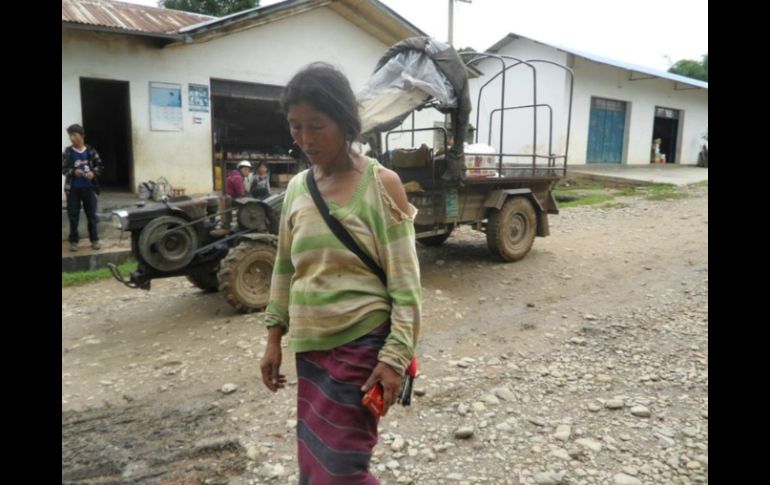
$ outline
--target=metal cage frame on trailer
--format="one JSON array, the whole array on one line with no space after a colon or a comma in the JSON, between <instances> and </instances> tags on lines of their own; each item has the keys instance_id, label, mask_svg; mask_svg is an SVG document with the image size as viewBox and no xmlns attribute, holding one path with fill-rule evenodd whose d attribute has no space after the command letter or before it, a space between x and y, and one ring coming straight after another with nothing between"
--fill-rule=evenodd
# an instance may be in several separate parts
<instances>
[{"instance_id":1,"label":"metal cage frame on trailer","mask_svg":"<svg viewBox=\"0 0 770 485\"><path fill-rule=\"evenodd\" d=\"M561 170L561 175L566 176L567 171L573 99L574 99L574 72L570 67L545 59L533 59L523 60L512 56L482 52L463 53L472 56L465 66L488 59L497 59L501 64L501 69L482 85L479 89L476 106L475 142L478 143L480 132L479 125L481 113L479 109L484 89L499 77L502 77L501 82L500 107L492 110L489 115L489 125L488 144L491 145L492 133L492 120L495 113L500 113L500 130L499 151L492 153L476 154L472 152L465 155L475 155L494 156L498 158L498 170L499 178L504 178L505 168L503 162L503 157L528 157L532 159L531 170L532 176L536 176L538 170L543 170L547 173L554 175ZM570 80L565 146L563 155L553 153L553 107L546 103L537 103L537 68L532 64L546 64L562 69L568 75ZM533 112L533 153L505 153L503 146L504 141L505 113L507 111L531 108ZM514 106L505 106L506 76L506 71L519 66L529 67L532 71L533 80L532 93L532 103ZM537 154L538 129L537 120L537 112L539 108L547 108L549 113L548 155ZM385 141L386 151L389 147L388 140L390 134L412 133L412 145L414 145L414 132L443 130L445 150L447 143L447 132L445 128L434 127L426 128L414 128L414 112L412 112L412 129L391 130L387 133ZM430 99L414 111L430 107L435 107L435 100ZM537 159L548 159L548 167L537 167ZM560 159L564 161L561 167L557 167L555 162ZM521 168L515 167L507 170L521 170ZM507 65L507 60L515 62Z\"/></svg>"}]
</instances>

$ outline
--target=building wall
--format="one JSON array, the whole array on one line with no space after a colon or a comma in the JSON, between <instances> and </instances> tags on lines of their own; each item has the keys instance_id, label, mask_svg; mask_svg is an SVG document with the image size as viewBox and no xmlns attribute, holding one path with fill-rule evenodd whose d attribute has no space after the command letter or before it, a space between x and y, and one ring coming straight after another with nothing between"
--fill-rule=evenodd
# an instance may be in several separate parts
<instances>
[{"instance_id":1,"label":"building wall","mask_svg":"<svg viewBox=\"0 0 770 485\"><path fill-rule=\"evenodd\" d=\"M553 132L550 142L551 153L563 153L565 149L566 119L566 75L564 70L549 64L533 62L534 70L524 63L505 71L505 107L532 105L536 99L537 104L548 104L553 113ZM499 112L494 114L491 125L489 119L491 111L501 107L502 75L483 88L480 101L478 95L484 85L503 68L498 59L487 59L477 66L485 75L470 81L473 110L471 114L471 123L479 128L479 143L490 144L499 151L501 117ZM533 154L534 134L534 113L532 107L505 111L503 130L503 152ZM565 54L547 46L525 39L518 39L502 47L498 53L523 60L541 59L564 65L566 61ZM549 117L547 108L539 108L537 112L537 154L549 154ZM506 158L506 162L529 162L531 158ZM515 64L515 60L506 60L506 65ZM533 89L536 78L537 94Z\"/></svg>"},{"instance_id":2,"label":"building wall","mask_svg":"<svg viewBox=\"0 0 770 485\"><path fill-rule=\"evenodd\" d=\"M69 144L65 129L69 124L82 122L79 77L121 80L129 82L132 124L134 180L140 182L165 176L172 185L185 187L188 194L213 191L212 167L211 113L189 112L187 101L188 83L209 84L210 78L278 85L285 85L294 73L306 64L316 61L325 61L339 66L348 77L355 91L362 87L374 68L378 60L388 47L327 8L321 8L282 20L198 44L172 46L161 49L153 46L153 41L136 37L62 29L62 147ZM149 100L149 85L150 81L182 84L183 132L159 132L150 130ZM193 115L203 117L203 124L192 124Z\"/></svg>"},{"instance_id":3,"label":"building wall","mask_svg":"<svg viewBox=\"0 0 770 485\"><path fill-rule=\"evenodd\" d=\"M708 91L703 89L674 90L674 81L659 79L630 81L628 71L590 61L526 39L518 39L501 48L500 53L523 59L547 59L572 67L575 76L570 134L569 164L586 164L591 98L595 96L627 102L626 142L624 146L623 164L649 164L652 145L652 133L656 106L681 110L678 163L695 164L708 123ZM554 68L537 65L538 103L549 103L554 111L553 151L563 155L565 146L569 92L567 75ZM504 152L532 153L532 113L521 111L517 114L506 114L505 121ZM519 66L506 72L506 106L530 104L532 97L532 80L530 72ZM480 141L486 143L489 126L488 118L490 110L500 106L500 78L486 87L481 104ZM472 124L476 125L477 99L480 86L499 70L499 61L486 60L477 66L487 75L470 81L473 107ZM538 112L538 153L547 153L548 127L545 112ZM499 137L499 115L492 124L492 144L497 150Z\"/></svg>"},{"instance_id":4,"label":"building wall","mask_svg":"<svg viewBox=\"0 0 770 485\"><path fill-rule=\"evenodd\" d=\"M649 164L652 149L653 127L656 106L681 110L678 163L695 165L702 141L701 136L708 128L708 91L703 89L675 90L673 81L660 78L630 81L628 71L578 58L574 60L576 82L573 109L573 127L570 146L570 163L586 163L588 131L591 97L595 96L627 102L627 143L624 149L624 164ZM635 72L635 77L641 77Z\"/></svg>"}]
</instances>

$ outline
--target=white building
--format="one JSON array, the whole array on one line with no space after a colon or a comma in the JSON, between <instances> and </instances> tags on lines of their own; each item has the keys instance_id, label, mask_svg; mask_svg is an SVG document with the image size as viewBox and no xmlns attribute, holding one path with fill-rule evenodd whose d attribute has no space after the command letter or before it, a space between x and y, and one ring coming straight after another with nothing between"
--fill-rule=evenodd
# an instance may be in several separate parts
<instances>
[{"instance_id":1,"label":"white building","mask_svg":"<svg viewBox=\"0 0 770 485\"><path fill-rule=\"evenodd\" d=\"M574 73L574 83L568 157L570 165L591 163L650 164L654 138L662 138L661 150L668 163L695 164L708 125L708 83L571 49L549 45L515 34L509 34L486 51L523 60L542 59L568 66ZM480 105L477 100L481 86L488 82L501 69L499 60L487 59L475 65L484 75L470 80L473 109L470 122L478 128L479 142L488 143L499 149L500 129L500 112L495 113L490 127L489 115L492 110L501 107L501 76L484 88ZM567 123L566 115L570 91L569 76L566 71L544 63L533 63L537 77L537 104L548 104L553 112L553 132L551 153L564 154ZM505 111L503 153L531 154L533 146L533 112L531 108ZM533 84L532 69L525 63L506 71L505 107L533 105ZM540 107L537 112L537 153L547 155L549 151L548 107ZM518 157L507 161L525 162L529 157ZM476 112L482 113L477 123Z\"/></svg>"},{"instance_id":2,"label":"white building","mask_svg":"<svg viewBox=\"0 0 770 485\"><path fill-rule=\"evenodd\" d=\"M62 0L62 148L69 144L65 128L75 122L85 127L87 142L98 149L107 165L102 184L120 190L136 191L138 182L165 177L172 185L185 188L188 194L209 192L216 188L219 159L234 162L242 158L268 156L273 173L289 172L285 153L291 142L278 102L281 89L298 69L314 61L327 61L342 68L356 91L367 81L381 55L392 45L401 40L424 33L377 0L290 0L216 19L177 11L102 0Z\"/></svg>"},{"instance_id":3,"label":"white building","mask_svg":"<svg viewBox=\"0 0 770 485\"><path fill-rule=\"evenodd\" d=\"M282 88L294 73L308 63L321 60L340 66L358 92L385 51L398 41L424 33L377 0L291 0L218 18L106 0L62 0L62 148L70 143L64 129L74 122L85 126L87 142L97 147L106 163L102 184L113 189L136 191L139 182L165 177L172 185L185 188L188 194L218 191L223 162L230 169L239 159L268 157L273 175L293 171L285 153L291 142L277 99ZM522 59L548 59L571 67L575 77L570 135L569 164L606 163L649 164L653 138L661 137L668 162L694 164L708 120L708 87L707 83L541 43L511 33L487 50ZM537 141L534 137L531 109L505 110L504 153L531 154L535 143L538 154L564 154L569 83L565 72L539 63L537 103L547 103L553 109L553 136L549 137L547 108L539 107ZM499 146L499 112L489 121L490 112L501 105L500 77L490 83L478 104L478 91L500 68L495 60L486 60L475 65L475 75L470 81L473 110L471 120L481 142ZM532 103L532 73L523 65L506 71L506 108ZM436 143L434 133L424 132L413 137L409 134L391 135L389 148ZM415 127L430 127L445 118L433 109L417 112ZM529 158L509 157L507 161L525 161ZM403 125L411 127L411 116Z\"/></svg>"}]
</instances>

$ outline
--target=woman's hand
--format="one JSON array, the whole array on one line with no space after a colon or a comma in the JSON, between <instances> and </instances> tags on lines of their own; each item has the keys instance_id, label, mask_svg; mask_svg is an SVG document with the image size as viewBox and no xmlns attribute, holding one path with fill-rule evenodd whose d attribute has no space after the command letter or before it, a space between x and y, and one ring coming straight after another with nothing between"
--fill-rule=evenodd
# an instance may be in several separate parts
<instances>
[{"instance_id":1,"label":"woman's hand","mask_svg":"<svg viewBox=\"0 0 770 485\"><path fill-rule=\"evenodd\" d=\"M394 369L384 362L379 362L362 388L364 394L374 387L378 382L382 382L383 390L384 411L386 414L390 406L396 403L401 386L402 378Z\"/></svg>"},{"instance_id":2,"label":"woman's hand","mask_svg":"<svg viewBox=\"0 0 770 485\"><path fill-rule=\"evenodd\" d=\"M281 338L283 330L278 326L270 328L269 333L268 343L261 361L260 366L263 382L267 388L273 392L277 392L277 390L285 387L286 383L286 376L279 373L282 359Z\"/></svg>"}]
</instances>

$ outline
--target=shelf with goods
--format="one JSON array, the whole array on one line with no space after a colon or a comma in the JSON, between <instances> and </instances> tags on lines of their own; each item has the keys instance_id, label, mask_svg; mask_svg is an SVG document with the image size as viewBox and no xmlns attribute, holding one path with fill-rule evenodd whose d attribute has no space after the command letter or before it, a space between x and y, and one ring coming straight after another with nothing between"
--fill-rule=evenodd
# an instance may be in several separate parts
<instances>
[{"instance_id":1,"label":"shelf with goods","mask_svg":"<svg viewBox=\"0 0 770 485\"><path fill-rule=\"evenodd\" d=\"M281 188L285 188L292 176L300 170L296 160L287 154L277 153L266 153L257 151L232 149L228 150L226 145L222 150L215 152L215 178L225 177L232 170L236 169L238 163L244 160L251 162L254 170L260 162L266 163L271 177L271 186ZM216 184L217 190L221 190L221 181ZM225 173L222 175L221 168L224 161Z\"/></svg>"}]
</instances>

